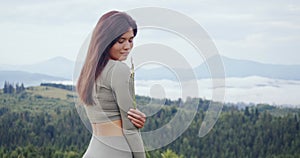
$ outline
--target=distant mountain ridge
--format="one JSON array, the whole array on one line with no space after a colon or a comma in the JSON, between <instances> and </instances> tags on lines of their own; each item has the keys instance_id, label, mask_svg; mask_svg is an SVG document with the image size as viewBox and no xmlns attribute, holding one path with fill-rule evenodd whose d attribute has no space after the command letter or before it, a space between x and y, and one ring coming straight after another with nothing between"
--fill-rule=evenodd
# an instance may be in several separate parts
<instances>
[{"instance_id":1,"label":"distant mountain ridge","mask_svg":"<svg viewBox=\"0 0 300 158\"><path fill-rule=\"evenodd\" d=\"M13 81L13 82L18 81L28 82L29 85L35 84L43 80L54 80L52 81L60 80L72 80L73 73L75 65L75 62L70 60L63 57L57 57L41 62L35 64L27 65L0 65L0 73L1 81L0 86L4 80ZM222 56L225 72L226 77L238 77L259 76L268 78L290 80L300 80L300 65L290 65L268 64L261 63L248 60L239 60L226 57ZM174 73L174 71L179 73L183 80L190 79L196 79L210 78L210 74L208 69L206 63L203 63L197 67L192 70L194 71L183 69L169 70L163 67L159 67L151 69L147 69L141 68L136 71L136 80L159 80L163 79L172 80L177 80L177 76ZM196 76L195 78L187 72L194 72ZM207 60L213 60L217 59L213 57Z\"/></svg>"},{"instance_id":2,"label":"distant mountain ridge","mask_svg":"<svg viewBox=\"0 0 300 158\"><path fill-rule=\"evenodd\" d=\"M55 76L57 77L66 79L71 80L72 78L73 71L75 62L63 57L56 57L45 61L40 62L35 64L25 65L0 65L0 71L22 71L30 73L38 73L47 75L51 76Z\"/></svg>"},{"instance_id":3,"label":"distant mountain ridge","mask_svg":"<svg viewBox=\"0 0 300 158\"><path fill-rule=\"evenodd\" d=\"M40 83L44 82L59 81L66 80L66 79L58 77L51 76L43 74L36 73L32 73L21 71L0 71L0 87L2 88L4 84L5 81L7 81L12 84L16 84L19 83L19 84L24 83L25 86L31 86L40 85Z\"/></svg>"},{"instance_id":4,"label":"distant mountain ridge","mask_svg":"<svg viewBox=\"0 0 300 158\"><path fill-rule=\"evenodd\" d=\"M291 80L300 80L300 65L290 65L270 64L266 64L258 62L247 60L239 60L226 57L222 56L222 58L224 65L226 76L227 77L242 77L257 76L276 79ZM206 78L211 75L209 75L208 71L205 71L205 68L203 64L202 65L196 68L195 71L199 74L198 78ZM210 59L213 60L215 59Z\"/></svg>"},{"instance_id":5,"label":"distant mountain ridge","mask_svg":"<svg viewBox=\"0 0 300 158\"><path fill-rule=\"evenodd\" d=\"M300 65L288 65L270 64L266 64L248 60L239 60L226 57L222 56L223 66L224 64L225 77L242 77L257 76L275 79L292 80L300 80ZM149 69L143 69L137 70L136 77L137 75L137 79L153 80L166 79L173 80L177 80L177 76L172 71L179 72L177 73L184 77L181 77L185 80L197 78L197 79L210 78L211 75L207 67L206 63L202 63L202 64L198 66L192 70L184 69L175 69L171 71L166 68L161 67L157 68ZM213 57L207 60L213 63L217 58ZM195 78L190 74L191 72L195 74Z\"/></svg>"}]
</instances>

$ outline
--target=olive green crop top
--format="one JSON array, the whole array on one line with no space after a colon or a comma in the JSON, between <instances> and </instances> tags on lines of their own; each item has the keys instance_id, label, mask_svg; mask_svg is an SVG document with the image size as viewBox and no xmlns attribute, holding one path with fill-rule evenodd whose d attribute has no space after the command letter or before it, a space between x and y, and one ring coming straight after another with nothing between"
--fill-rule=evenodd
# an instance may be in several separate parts
<instances>
[{"instance_id":1,"label":"olive green crop top","mask_svg":"<svg viewBox=\"0 0 300 158\"><path fill-rule=\"evenodd\" d=\"M132 151L135 158L145 158L144 147L138 128L134 126L132 122L128 119L127 114L130 108L133 108L132 89L133 83L130 77L130 68L124 63L120 61L109 60L96 81L93 94L95 105L89 106L85 106L86 112L89 119L91 123L99 123L121 119L122 121L122 126L124 135Z\"/></svg>"}]
</instances>

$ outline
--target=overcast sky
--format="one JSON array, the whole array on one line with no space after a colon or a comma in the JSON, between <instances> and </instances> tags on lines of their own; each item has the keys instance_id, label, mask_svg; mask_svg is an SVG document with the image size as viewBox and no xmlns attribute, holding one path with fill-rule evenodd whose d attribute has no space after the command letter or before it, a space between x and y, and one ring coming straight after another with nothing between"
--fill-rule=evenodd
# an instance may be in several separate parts
<instances>
[{"instance_id":1,"label":"overcast sky","mask_svg":"<svg viewBox=\"0 0 300 158\"><path fill-rule=\"evenodd\" d=\"M194 19L205 29L213 40L220 54L231 58L252 60L266 63L283 64L300 64L300 1L296 0L280 0L282 1L270 0L263 1L257 0L248 1L228 0L196 0L192 1L174 0L148 0L144 1L138 0L126 0L122 1L116 0L45 0L41 1L35 0L14 0L8 1L0 0L1 3L0 8L0 49L1 55L0 60L0 64L30 64L49 59L58 56L62 56L72 60L75 60L82 43L93 28L101 15L106 12L113 9L126 11L130 9L147 6L168 8L179 12ZM147 38L140 35L138 42Z\"/></svg>"}]
</instances>

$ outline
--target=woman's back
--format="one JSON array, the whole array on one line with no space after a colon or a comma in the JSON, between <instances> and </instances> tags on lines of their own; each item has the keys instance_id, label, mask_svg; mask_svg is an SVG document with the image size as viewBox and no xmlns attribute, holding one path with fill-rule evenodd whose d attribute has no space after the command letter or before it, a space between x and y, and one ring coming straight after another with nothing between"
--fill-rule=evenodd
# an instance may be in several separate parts
<instances>
[{"instance_id":1,"label":"woman's back","mask_svg":"<svg viewBox=\"0 0 300 158\"><path fill-rule=\"evenodd\" d=\"M131 99L132 93L130 86L133 86L130 77L130 72L129 68L126 64L119 61L109 60L107 64L103 70L100 76L95 83L94 94L95 105L89 106L85 106L88 117L91 123L95 124L113 121L117 120L121 120L122 124L121 130L123 131L123 136L105 137L95 136L101 143L94 140L90 142L94 144L89 146L89 149L98 146L99 149L102 142L103 143L122 152L127 151L131 154L133 152L134 157L145 157L144 149L142 139L137 127L134 126L127 116L127 113L131 107L133 109L132 98ZM90 151L95 152L94 150L87 150L87 154ZM116 154L120 154L119 152L115 152ZM127 154L125 152L123 158Z\"/></svg>"}]
</instances>

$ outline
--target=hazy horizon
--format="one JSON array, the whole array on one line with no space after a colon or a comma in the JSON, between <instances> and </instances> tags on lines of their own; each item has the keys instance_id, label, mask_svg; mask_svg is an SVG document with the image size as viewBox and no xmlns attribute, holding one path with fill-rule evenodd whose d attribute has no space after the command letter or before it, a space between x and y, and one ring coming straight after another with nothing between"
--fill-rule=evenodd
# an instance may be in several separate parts
<instances>
[{"instance_id":1,"label":"hazy horizon","mask_svg":"<svg viewBox=\"0 0 300 158\"><path fill-rule=\"evenodd\" d=\"M298 92L300 88L300 81L294 80L287 80L273 79L264 77L254 76L241 78L235 77L230 77L226 78L226 84L225 97L223 102L227 103L268 104L278 106L287 106L296 107L300 108L300 103L299 99L300 95ZM136 80L136 94L139 95L146 96L163 99L166 98L174 100L181 98L184 100L187 98L182 96L182 92L181 85L185 83L179 83L176 81L167 80L163 79L164 80ZM211 79L198 79L197 82L199 90L198 91L198 96L189 93L185 94L189 97L195 97L199 98L212 99L212 84ZM50 83L57 83L70 85L74 85L73 81L54 81Z\"/></svg>"}]
</instances>

